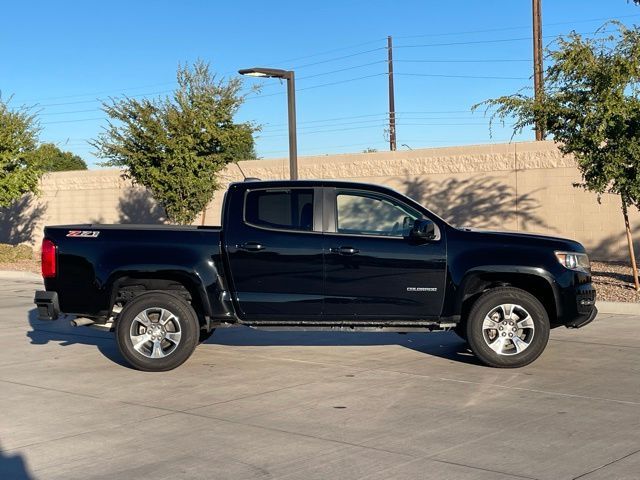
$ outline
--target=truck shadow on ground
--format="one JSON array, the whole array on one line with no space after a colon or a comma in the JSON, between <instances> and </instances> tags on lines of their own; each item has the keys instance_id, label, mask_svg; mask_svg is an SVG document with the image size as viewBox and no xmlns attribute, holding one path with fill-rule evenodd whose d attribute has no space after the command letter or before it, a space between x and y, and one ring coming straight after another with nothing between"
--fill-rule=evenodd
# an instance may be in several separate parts
<instances>
[{"instance_id":1,"label":"truck shadow on ground","mask_svg":"<svg viewBox=\"0 0 640 480\"><path fill-rule=\"evenodd\" d=\"M32 480L36 478L30 472L26 462L20 454L9 452L3 452L0 447L0 478L4 479L19 480Z\"/></svg>"},{"instance_id":2,"label":"truck shadow on ground","mask_svg":"<svg viewBox=\"0 0 640 480\"><path fill-rule=\"evenodd\" d=\"M467 345L452 332L399 334L395 333L358 332L306 331L266 331L251 329L246 327L218 328L211 338L197 348L206 349L208 344L213 345L239 346L314 347L390 346L398 345L425 354L447 359L458 362L476 365L480 364L470 352ZM27 333L32 345L43 345L53 342L63 347L78 344L95 346L102 355L113 362L127 368L131 368L119 353L113 333L99 331L88 327L72 327L69 323L70 318L62 318L54 322L38 320L36 308L29 311L29 322L32 330Z\"/></svg>"},{"instance_id":3,"label":"truck shadow on ground","mask_svg":"<svg viewBox=\"0 0 640 480\"><path fill-rule=\"evenodd\" d=\"M467 344L463 341L453 332L413 333L400 334L393 332L352 332L330 331L270 331L258 330L244 327L216 329L212 337L203 345L210 344L234 346L319 347L387 346L398 345L428 355L438 357L461 363L480 365L480 363L470 351Z\"/></svg>"},{"instance_id":4,"label":"truck shadow on ground","mask_svg":"<svg viewBox=\"0 0 640 480\"><path fill-rule=\"evenodd\" d=\"M38 320L37 310L35 308L29 311L29 323L31 327L31 331L27 332L27 336L30 340L32 345L45 345L51 342L56 343L63 347L79 344L95 346L102 355L113 362L125 367L130 368L119 352L113 334L86 327L74 327L69 324L69 320L74 317L63 317L55 321L46 321Z\"/></svg>"}]
</instances>

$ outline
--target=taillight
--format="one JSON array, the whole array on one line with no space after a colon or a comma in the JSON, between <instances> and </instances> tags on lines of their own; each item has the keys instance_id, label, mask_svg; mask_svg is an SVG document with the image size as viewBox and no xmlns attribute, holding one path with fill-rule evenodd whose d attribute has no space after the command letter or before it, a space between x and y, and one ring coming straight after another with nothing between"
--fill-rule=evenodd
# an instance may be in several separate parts
<instances>
[{"instance_id":1,"label":"taillight","mask_svg":"<svg viewBox=\"0 0 640 480\"><path fill-rule=\"evenodd\" d=\"M41 270L43 278L51 278L56 276L57 272L56 245L52 241L48 239L44 239L42 243L41 258Z\"/></svg>"}]
</instances>

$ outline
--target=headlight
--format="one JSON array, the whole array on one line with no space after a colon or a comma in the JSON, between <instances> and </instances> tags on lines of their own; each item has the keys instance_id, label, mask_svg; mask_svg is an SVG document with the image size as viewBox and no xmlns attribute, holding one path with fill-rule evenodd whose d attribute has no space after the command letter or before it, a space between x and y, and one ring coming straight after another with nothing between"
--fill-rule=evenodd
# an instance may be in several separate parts
<instances>
[{"instance_id":1,"label":"headlight","mask_svg":"<svg viewBox=\"0 0 640 480\"><path fill-rule=\"evenodd\" d=\"M558 260L560 264L569 269L574 270L590 270L590 262L587 254L582 253L570 252L556 251L555 255Z\"/></svg>"}]
</instances>

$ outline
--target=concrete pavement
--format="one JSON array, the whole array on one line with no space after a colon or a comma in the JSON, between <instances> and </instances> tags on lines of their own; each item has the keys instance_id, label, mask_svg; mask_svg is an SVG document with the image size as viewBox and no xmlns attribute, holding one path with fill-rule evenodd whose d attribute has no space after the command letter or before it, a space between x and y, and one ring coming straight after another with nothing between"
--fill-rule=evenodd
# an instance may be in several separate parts
<instances>
[{"instance_id":1,"label":"concrete pavement","mask_svg":"<svg viewBox=\"0 0 640 480\"><path fill-rule=\"evenodd\" d=\"M71 328L67 321L41 322L36 319L31 301L38 282L28 277L0 280L0 479L166 478L247 479L509 479L640 479L640 316L600 315L594 323L578 331L554 330L547 350L535 364L518 370L499 370L480 366L454 334L366 334L299 332L260 332L243 328L218 330L180 369L164 373L142 373L124 366L111 335L84 327Z\"/></svg>"}]
</instances>

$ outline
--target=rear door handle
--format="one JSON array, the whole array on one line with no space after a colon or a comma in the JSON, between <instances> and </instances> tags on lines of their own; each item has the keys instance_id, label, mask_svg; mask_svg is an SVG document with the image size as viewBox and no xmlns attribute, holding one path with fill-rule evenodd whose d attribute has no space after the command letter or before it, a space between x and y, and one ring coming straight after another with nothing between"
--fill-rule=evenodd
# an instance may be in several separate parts
<instances>
[{"instance_id":1,"label":"rear door handle","mask_svg":"<svg viewBox=\"0 0 640 480\"><path fill-rule=\"evenodd\" d=\"M259 243L255 242L247 242L237 246L238 249L243 250L249 252L255 252L263 250L267 247Z\"/></svg>"},{"instance_id":2,"label":"rear door handle","mask_svg":"<svg viewBox=\"0 0 640 480\"><path fill-rule=\"evenodd\" d=\"M330 252L342 255L354 255L359 253L359 250L353 247L348 246L345 246L341 247L334 247L330 248Z\"/></svg>"}]
</instances>

